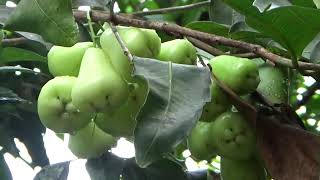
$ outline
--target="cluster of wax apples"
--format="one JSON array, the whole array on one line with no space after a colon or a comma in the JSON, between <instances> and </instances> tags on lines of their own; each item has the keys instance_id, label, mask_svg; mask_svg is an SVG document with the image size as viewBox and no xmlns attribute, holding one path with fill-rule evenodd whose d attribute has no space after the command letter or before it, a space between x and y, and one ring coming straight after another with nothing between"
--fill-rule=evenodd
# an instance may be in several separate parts
<instances>
[{"instance_id":1,"label":"cluster of wax apples","mask_svg":"<svg viewBox=\"0 0 320 180\"><path fill-rule=\"evenodd\" d=\"M204 106L202 115L196 126L187 140L189 149L193 158L200 160L209 160L218 155L221 157L221 175L224 180L266 180L266 173L263 164L260 159L256 150L256 140L255 133L253 129L244 118L230 103L224 91L221 90L214 79L211 85L211 92L212 100ZM234 92L239 96L248 99L248 95L257 89L262 94L267 97L274 103L284 102L286 98L285 87L285 77L281 70L269 66L265 64L260 64L248 59L222 55L214 58L209 61L212 71L217 78L224 83Z\"/></svg>"},{"instance_id":2,"label":"cluster of wax apples","mask_svg":"<svg viewBox=\"0 0 320 180\"><path fill-rule=\"evenodd\" d=\"M131 76L133 68L110 28L106 27L100 36L99 47L95 47L92 42L80 42L71 47L53 46L48 53L48 66L50 73L55 77L44 85L38 98L38 112L41 122L48 128L57 133L70 133L69 148L75 155L81 158L90 158L97 157L112 147L116 142L117 138L122 137L132 137L136 122L136 117L144 103L148 92L148 86L144 79ZM164 61L172 61L177 63L192 64L196 64L196 49L189 41L182 39L178 39L166 42L161 44L161 40L158 35L154 30L118 26L117 29L126 46L133 55L141 57L157 59Z\"/></svg>"}]
</instances>

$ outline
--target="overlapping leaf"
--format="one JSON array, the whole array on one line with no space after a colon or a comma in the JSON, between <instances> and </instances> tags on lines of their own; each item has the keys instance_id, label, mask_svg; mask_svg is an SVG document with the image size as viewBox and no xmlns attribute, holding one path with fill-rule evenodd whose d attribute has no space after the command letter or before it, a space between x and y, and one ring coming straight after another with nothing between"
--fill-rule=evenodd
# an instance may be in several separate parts
<instances>
[{"instance_id":1,"label":"overlapping leaf","mask_svg":"<svg viewBox=\"0 0 320 180\"><path fill-rule=\"evenodd\" d=\"M170 151L184 139L188 136L201 114L204 104L210 100L210 86L211 82L209 69L205 68L200 68L195 66L175 64L170 62L166 62L149 59L144 59L136 57L134 61L135 67L135 75L144 76L148 82L150 90L145 104L137 118L138 123L135 132L135 139L136 159L139 166L144 167L162 158L164 154Z\"/></svg>"},{"instance_id":2,"label":"overlapping leaf","mask_svg":"<svg viewBox=\"0 0 320 180\"><path fill-rule=\"evenodd\" d=\"M79 32L72 13L71 2L70 0L54 0L56 1L48 0L22 0L17 6L5 24L5 28L16 31L23 31L36 33L40 35L45 39L54 44L67 46L71 46L77 42L79 38Z\"/></svg>"}]
</instances>

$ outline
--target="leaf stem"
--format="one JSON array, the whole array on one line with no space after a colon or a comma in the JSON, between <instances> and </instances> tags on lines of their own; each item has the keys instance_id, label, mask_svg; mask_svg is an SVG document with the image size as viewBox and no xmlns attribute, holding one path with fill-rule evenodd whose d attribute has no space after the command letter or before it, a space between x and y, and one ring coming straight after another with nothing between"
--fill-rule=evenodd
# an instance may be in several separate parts
<instances>
[{"instance_id":1,"label":"leaf stem","mask_svg":"<svg viewBox=\"0 0 320 180\"><path fill-rule=\"evenodd\" d=\"M92 25L91 14L90 16L90 11L91 10L87 11L87 18L88 24L90 31L89 33L91 37L93 43L95 47L97 47L96 38L95 39L96 36L93 29Z\"/></svg>"}]
</instances>

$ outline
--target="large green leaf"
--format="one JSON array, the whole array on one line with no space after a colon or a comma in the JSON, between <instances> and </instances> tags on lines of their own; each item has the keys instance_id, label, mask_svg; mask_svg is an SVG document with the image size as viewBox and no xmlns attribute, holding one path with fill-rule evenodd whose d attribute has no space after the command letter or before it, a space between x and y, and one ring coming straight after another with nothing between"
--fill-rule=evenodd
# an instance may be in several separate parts
<instances>
[{"instance_id":1,"label":"large green leaf","mask_svg":"<svg viewBox=\"0 0 320 180\"><path fill-rule=\"evenodd\" d=\"M88 159L88 160L86 164L86 168L90 176L91 180L100 180L104 179L111 180L119 180L119 178L122 172L125 165L125 160L114 155L108 152L99 157L100 158Z\"/></svg>"},{"instance_id":2,"label":"large green leaf","mask_svg":"<svg viewBox=\"0 0 320 180\"><path fill-rule=\"evenodd\" d=\"M288 6L276 8L262 13L260 13L258 9L252 5L253 0L244 0L240 1L236 0L223 0L228 4L246 17L246 21L250 26L259 31L271 37L280 44L291 52L292 55L296 56L300 56L303 50L307 45L320 31L320 21L317 20L320 19L320 10L310 8L295 6Z\"/></svg>"},{"instance_id":3,"label":"large green leaf","mask_svg":"<svg viewBox=\"0 0 320 180\"><path fill-rule=\"evenodd\" d=\"M200 117L204 104L210 100L210 87L211 81L210 76L210 72L208 68L201 68L194 66L177 64L149 59L138 58L134 57L135 75L144 76L149 84L150 91L145 104L137 118L137 126L134 133L135 136L134 141L136 152L136 160L140 167L145 167L158 160L180 143L188 136L197 121Z\"/></svg>"},{"instance_id":4,"label":"large green leaf","mask_svg":"<svg viewBox=\"0 0 320 180\"><path fill-rule=\"evenodd\" d=\"M68 175L69 171L69 166L70 162L68 161L66 162L64 162L48 166L45 167L38 173L34 179L35 180L67 180Z\"/></svg>"},{"instance_id":5,"label":"large green leaf","mask_svg":"<svg viewBox=\"0 0 320 180\"><path fill-rule=\"evenodd\" d=\"M79 38L79 32L72 13L71 0L54 0L56 1L48 0L22 0L17 6L5 24L5 28L10 30L31 32L36 33L40 35L45 39L54 44L67 46L71 46L77 42Z\"/></svg>"},{"instance_id":6,"label":"large green leaf","mask_svg":"<svg viewBox=\"0 0 320 180\"><path fill-rule=\"evenodd\" d=\"M233 24L238 22L239 21L243 21L244 19L244 17L240 14L231 8L221 0L211 0L210 4L209 13L210 20L212 21L220 24L233 25Z\"/></svg>"},{"instance_id":7,"label":"large green leaf","mask_svg":"<svg viewBox=\"0 0 320 180\"><path fill-rule=\"evenodd\" d=\"M19 61L35 61L46 62L46 58L38 54L31 51L19 48L11 47L7 47L5 48L1 48L0 51L0 64L2 64Z\"/></svg>"}]
</instances>

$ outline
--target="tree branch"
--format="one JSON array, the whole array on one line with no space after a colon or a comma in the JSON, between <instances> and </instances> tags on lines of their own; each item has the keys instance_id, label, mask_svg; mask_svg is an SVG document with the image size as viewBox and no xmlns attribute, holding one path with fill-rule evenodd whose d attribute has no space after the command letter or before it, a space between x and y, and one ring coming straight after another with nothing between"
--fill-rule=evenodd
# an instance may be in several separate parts
<instances>
[{"instance_id":1,"label":"tree branch","mask_svg":"<svg viewBox=\"0 0 320 180\"><path fill-rule=\"evenodd\" d=\"M17 37L19 38L4 39L2 41L1 45L6 46L14 46L24 43L28 41L28 39L24 37Z\"/></svg>"},{"instance_id":2,"label":"tree branch","mask_svg":"<svg viewBox=\"0 0 320 180\"><path fill-rule=\"evenodd\" d=\"M294 68L291 60L289 59L270 52L266 49L259 45L252 44L245 42L229 39L224 37L211 34L194 30L187 28L174 24L170 24L166 22L148 21L134 18L132 15L127 15L115 14L113 18L114 23L118 24L143 28L153 29L169 33L174 33L194 38L207 43L211 45L219 45L219 44L227 46L239 48L255 54L272 62L276 64L282 65L287 67ZM92 11L92 21L106 21L110 22L110 14L105 12L99 11ZM299 68L305 70L309 70L320 71L320 64L309 63L303 62L299 62ZM74 13L75 18L80 21L85 19L85 13L81 11L75 10Z\"/></svg>"},{"instance_id":3,"label":"tree branch","mask_svg":"<svg viewBox=\"0 0 320 180\"><path fill-rule=\"evenodd\" d=\"M192 4L181 6L172 7L168 8L156 9L157 10L142 11L131 13L131 15L139 16L143 16L159 14L175 13L193 9L209 5L210 3L210 1L202 1L204 2L200 2Z\"/></svg>"}]
</instances>

